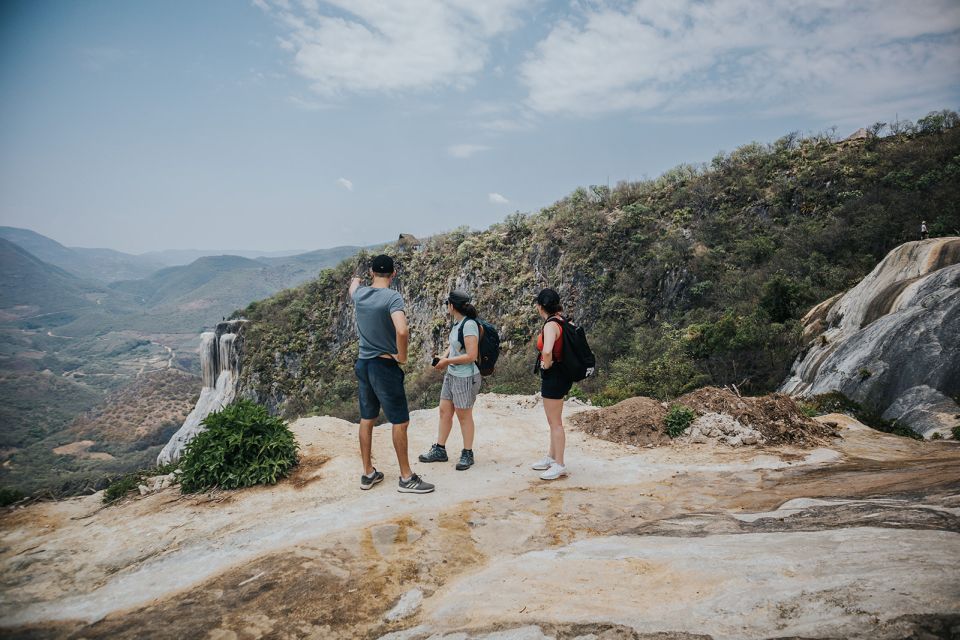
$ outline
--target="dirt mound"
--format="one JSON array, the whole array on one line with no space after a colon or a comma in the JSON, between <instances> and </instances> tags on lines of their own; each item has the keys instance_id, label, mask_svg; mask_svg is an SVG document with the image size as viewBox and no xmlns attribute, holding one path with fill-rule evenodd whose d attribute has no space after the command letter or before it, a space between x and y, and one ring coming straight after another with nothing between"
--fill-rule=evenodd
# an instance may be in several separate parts
<instances>
[{"instance_id":1,"label":"dirt mound","mask_svg":"<svg viewBox=\"0 0 960 640\"><path fill-rule=\"evenodd\" d=\"M728 389L712 387L705 387L682 396L676 402L690 407L699 414L710 413L722 413L730 415L741 423L762 433L768 445L790 444L800 446L816 446L827 443L830 438L837 435L836 429L805 416L795 401L787 395L778 394L756 397L741 397Z\"/></svg>"},{"instance_id":2,"label":"dirt mound","mask_svg":"<svg viewBox=\"0 0 960 640\"><path fill-rule=\"evenodd\" d=\"M783 393L757 397L741 397L726 388L705 387L680 397L675 403L688 406L699 415L718 413L729 415L743 425L761 433L764 445L789 444L804 447L812 447L825 444L838 433L836 429L806 417L793 399ZM568 420L572 425L592 435L609 441L640 446L668 444L672 440L666 433L664 424L667 408L659 401L646 397L634 397L609 407L577 414Z\"/></svg>"},{"instance_id":3,"label":"dirt mound","mask_svg":"<svg viewBox=\"0 0 960 640\"><path fill-rule=\"evenodd\" d=\"M573 425L590 434L605 440L639 446L665 444L671 440L665 431L664 419L667 411L659 401L646 397L633 397L601 410L581 412L568 419Z\"/></svg>"}]
</instances>

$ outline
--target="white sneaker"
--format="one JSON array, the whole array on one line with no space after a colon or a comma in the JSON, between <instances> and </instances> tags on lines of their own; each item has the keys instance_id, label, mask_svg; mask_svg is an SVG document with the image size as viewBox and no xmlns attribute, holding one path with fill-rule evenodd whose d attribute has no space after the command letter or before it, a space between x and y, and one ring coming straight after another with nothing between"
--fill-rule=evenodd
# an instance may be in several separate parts
<instances>
[{"instance_id":1,"label":"white sneaker","mask_svg":"<svg viewBox=\"0 0 960 640\"><path fill-rule=\"evenodd\" d=\"M554 480L567 475L566 467L555 462L554 461L544 473L540 474L540 478L544 480Z\"/></svg>"},{"instance_id":2,"label":"white sneaker","mask_svg":"<svg viewBox=\"0 0 960 640\"><path fill-rule=\"evenodd\" d=\"M549 456L544 456L542 459L534 463L531 468L535 470L545 470L549 469L551 465L556 461Z\"/></svg>"}]
</instances>

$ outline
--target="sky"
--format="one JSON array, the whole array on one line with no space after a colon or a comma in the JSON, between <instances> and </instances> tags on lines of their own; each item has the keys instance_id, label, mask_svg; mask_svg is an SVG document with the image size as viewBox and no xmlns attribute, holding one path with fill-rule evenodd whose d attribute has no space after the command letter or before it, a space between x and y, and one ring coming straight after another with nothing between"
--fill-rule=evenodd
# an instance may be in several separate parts
<instances>
[{"instance_id":1,"label":"sky","mask_svg":"<svg viewBox=\"0 0 960 640\"><path fill-rule=\"evenodd\" d=\"M848 133L878 121L915 120L932 110L960 108L960 0L722 0L571 0L331 0L155 0L5 0L0 5L0 224L29 228L69 246L106 247L134 253L167 249L251 249L271 251L371 244L396 238L400 232L424 236L465 225L480 230L516 211L534 212L582 186L651 178L680 163L700 163L752 141L771 142L791 131Z\"/></svg>"}]
</instances>

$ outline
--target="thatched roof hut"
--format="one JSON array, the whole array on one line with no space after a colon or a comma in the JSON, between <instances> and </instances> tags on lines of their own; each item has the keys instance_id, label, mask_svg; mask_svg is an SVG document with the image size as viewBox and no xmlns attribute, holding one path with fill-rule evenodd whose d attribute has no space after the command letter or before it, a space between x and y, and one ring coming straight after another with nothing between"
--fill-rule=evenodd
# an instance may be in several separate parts
<instances>
[{"instance_id":1,"label":"thatched roof hut","mask_svg":"<svg viewBox=\"0 0 960 640\"><path fill-rule=\"evenodd\" d=\"M417 250L421 248L422 243L414 236L410 234L400 233L397 243L398 249L403 250Z\"/></svg>"}]
</instances>

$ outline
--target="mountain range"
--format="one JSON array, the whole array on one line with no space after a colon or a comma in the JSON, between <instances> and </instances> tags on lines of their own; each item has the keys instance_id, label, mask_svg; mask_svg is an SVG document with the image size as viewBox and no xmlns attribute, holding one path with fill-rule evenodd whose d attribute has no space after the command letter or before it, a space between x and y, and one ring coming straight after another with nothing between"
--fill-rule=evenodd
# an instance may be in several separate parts
<instances>
[{"instance_id":1,"label":"mountain range","mask_svg":"<svg viewBox=\"0 0 960 640\"><path fill-rule=\"evenodd\" d=\"M107 249L71 248L30 230L0 227L0 386L0 462L5 461L0 478L30 492L41 488L73 492L109 474L143 465L155 458L166 425L156 415L168 415L173 428L179 427L177 408L191 403L199 384L192 375L198 368L197 335L236 310L286 288L300 284L358 251L358 247L345 246L287 255L253 251L240 255L202 255L202 251L176 251L137 256ZM63 454L81 430L108 423L112 425L79 456ZM159 424L140 442L130 443L121 425ZM198 255L187 264L162 264L192 256ZM150 402L131 402L131 398L148 398ZM121 422L106 417L124 415Z\"/></svg>"}]
</instances>

